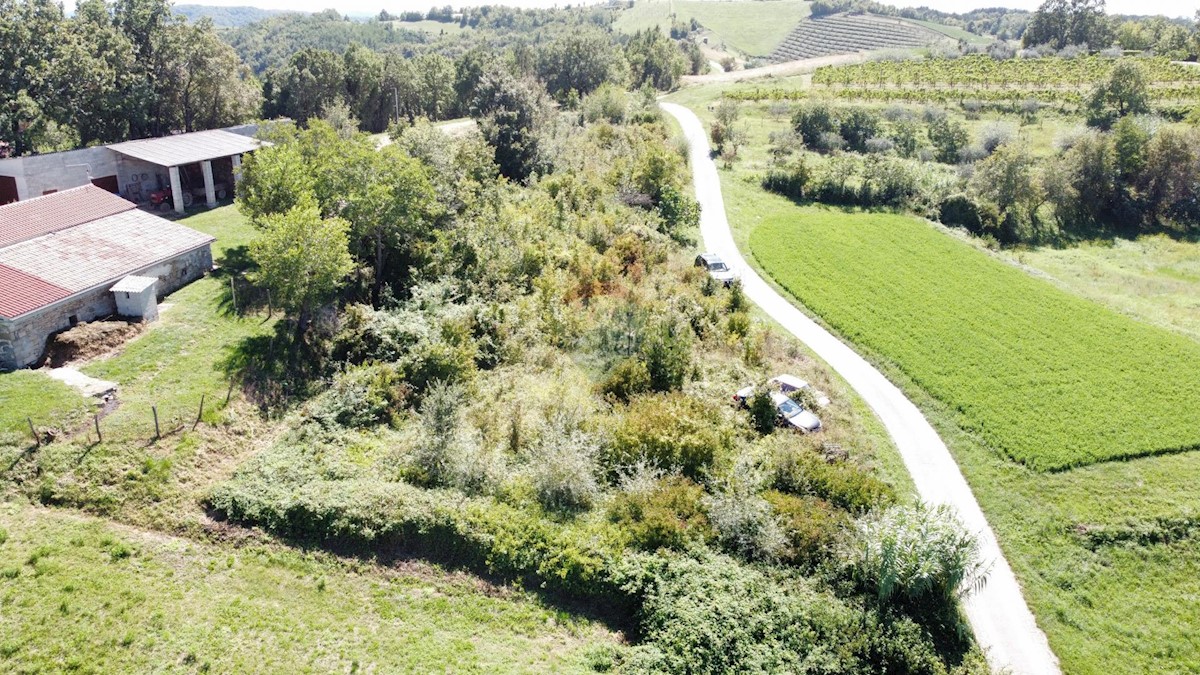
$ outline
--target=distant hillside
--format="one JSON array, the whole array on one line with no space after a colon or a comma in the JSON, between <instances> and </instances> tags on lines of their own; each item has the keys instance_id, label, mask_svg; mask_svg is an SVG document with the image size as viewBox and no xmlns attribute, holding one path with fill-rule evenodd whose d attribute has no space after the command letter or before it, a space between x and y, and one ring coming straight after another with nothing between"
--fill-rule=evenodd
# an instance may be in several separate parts
<instances>
[{"instance_id":1,"label":"distant hillside","mask_svg":"<svg viewBox=\"0 0 1200 675\"><path fill-rule=\"evenodd\" d=\"M268 10L245 6L233 7L213 6L193 4L180 4L173 7L175 13L186 17L191 23L204 18L212 19L214 26L224 28L239 28L275 16L292 13L299 13L280 10Z\"/></svg>"},{"instance_id":2,"label":"distant hillside","mask_svg":"<svg viewBox=\"0 0 1200 675\"><path fill-rule=\"evenodd\" d=\"M944 34L902 19L864 14L836 14L827 16L802 20L771 55L770 60L776 62L871 50L915 48L949 40Z\"/></svg>"}]
</instances>

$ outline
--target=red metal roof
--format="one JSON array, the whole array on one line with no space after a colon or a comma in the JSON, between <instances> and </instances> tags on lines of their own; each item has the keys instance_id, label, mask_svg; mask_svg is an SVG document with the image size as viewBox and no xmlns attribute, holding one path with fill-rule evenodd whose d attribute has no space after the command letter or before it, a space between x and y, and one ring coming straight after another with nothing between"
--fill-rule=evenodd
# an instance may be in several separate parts
<instances>
[{"instance_id":1,"label":"red metal roof","mask_svg":"<svg viewBox=\"0 0 1200 675\"><path fill-rule=\"evenodd\" d=\"M136 208L135 204L91 184L0 206L0 248L36 237L76 226Z\"/></svg>"},{"instance_id":2,"label":"red metal roof","mask_svg":"<svg viewBox=\"0 0 1200 675\"><path fill-rule=\"evenodd\" d=\"M72 295L71 291L0 263L0 317L11 319Z\"/></svg>"}]
</instances>

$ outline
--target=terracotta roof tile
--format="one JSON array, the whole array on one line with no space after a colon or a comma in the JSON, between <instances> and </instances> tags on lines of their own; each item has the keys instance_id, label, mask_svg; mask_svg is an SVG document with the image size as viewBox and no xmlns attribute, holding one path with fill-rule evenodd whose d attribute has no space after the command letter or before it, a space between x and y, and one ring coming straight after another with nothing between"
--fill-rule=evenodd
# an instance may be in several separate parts
<instances>
[{"instance_id":1,"label":"terracotta roof tile","mask_svg":"<svg viewBox=\"0 0 1200 675\"><path fill-rule=\"evenodd\" d=\"M214 241L213 237L146 212L135 209L0 249L0 263L35 276L58 287L78 292L106 283L114 283L121 278Z\"/></svg>"},{"instance_id":2,"label":"terracotta roof tile","mask_svg":"<svg viewBox=\"0 0 1200 675\"><path fill-rule=\"evenodd\" d=\"M134 209L136 205L91 184L0 206L0 248L50 233L73 227L102 218Z\"/></svg>"},{"instance_id":3,"label":"terracotta roof tile","mask_svg":"<svg viewBox=\"0 0 1200 675\"><path fill-rule=\"evenodd\" d=\"M72 295L71 291L42 280L19 270L0 264L0 317L12 319Z\"/></svg>"}]
</instances>

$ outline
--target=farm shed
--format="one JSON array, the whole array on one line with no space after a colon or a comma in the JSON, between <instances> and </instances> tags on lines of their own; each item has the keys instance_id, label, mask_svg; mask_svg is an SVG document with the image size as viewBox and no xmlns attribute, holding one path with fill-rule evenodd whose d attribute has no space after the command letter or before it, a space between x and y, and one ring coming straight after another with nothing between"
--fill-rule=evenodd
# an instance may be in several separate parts
<instances>
[{"instance_id":1,"label":"farm shed","mask_svg":"<svg viewBox=\"0 0 1200 675\"><path fill-rule=\"evenodd\" d=\"M138 209L135 204L91 184L0 207L0 370L10 370L34 364L42 356L48 336L77 324L117 313L114 285L132 275L155 280L148 286L160 295L166 295L207 273L212 268L212 237ZM132 281L127 286L145 292L148 282ZM143 296L142 308L148 304Z\"/></svg>"},{"instance_id":2,"label":"farm shed","mask_svg":"<svg viewBox=\"0 0 1200 675\"><path fill-rule=\"evenodd\" d=\"M184 200L191 201L193 189L211 206L223 191L231 192L240 164L241 155L265 144L253 138L259 125L249 124L218 130L195 132L63 152L0 159L0 205L91 184L139 203L148 201L152 192L170 188L180 201L174 205L180 213ZM208 199L209 187L214 199Z\"/></svg>"},{"instance_id":3,"label":"farm shed","mask_svg":"<svg viewBox=\"0 0 1200 675\"><path fill-rule=\"evenodd\" d=\"M211 130L114 144L107 147L123 157L125 164L134 170L130 174L147 175L166 168L175 212L182 214L191 197L190 187L183 184L188 166L199 165L206 206L215 207L219 198L232 192L234 182L240 178L241 154L256 150L260 145L260 141L223 130ZM150 171L136 172L151 166Z\"/></svg>"}]
</instances>

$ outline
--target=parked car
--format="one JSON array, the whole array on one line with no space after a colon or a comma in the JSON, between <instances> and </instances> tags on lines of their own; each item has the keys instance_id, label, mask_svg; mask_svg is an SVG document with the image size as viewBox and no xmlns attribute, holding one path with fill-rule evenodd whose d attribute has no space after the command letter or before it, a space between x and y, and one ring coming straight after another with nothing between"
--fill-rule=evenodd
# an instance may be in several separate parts
<instances>
[{"instance_id":1,"label":"parked car","mask_svg":"<svg viewBox=\"0 0 1200 675\"><path fill-rule=\"evenodd\" d=\"M808 433L819 431L822 427L821 421L811 412L807 410L781 392L771 392L771 398L778 412L780 424Z\"/></svg>"},{"instance_id":2,"label":"parked car","mask_svg":"<svg viewBox=\"0 0 1200 675\"><path fill-rule=\"evenodd\" d=\"M794 376L785 374L771 378L768 382L771 400L777 411L779 424L808 433L819 431L822 427L821 419L791 398L787 395L798 390L811 390L811 386L805 381ZM733 400L743 406L748 405L748 399L755 394L755 386L751 385L738 390L733 396ZM817 405L825 408L830 402L826 396L813 390Z\"/></svg>"},{"instance_id":3,"label":"parked car","mask_svg":"<svg viewBox=\"0 0 1200 675\"><path fill-rule=\"evenodd\" d=\"M695 258L695 266L704 268L712 278L726 286L730 285L738 278L738 274L730 267L717 255L713 253L702 253Z\"/></svg>"},{"instance_id":4,"label":"parked car","mask_svg":"<svg viewBox=\"0 0 1200 675\"><path fill-rule=\"evenodd\" d=\"M821 407L827 407L831 401L824 393L813 389L809 383L793 375L782 374L768 380L768 386L778 387L783 394L790 394L795 391L805 389L812 391L817 405ZM734 394L734 400L744 405L749 396L753 395L754 385L743 388Z\"/></svg>"}]
</instances>

